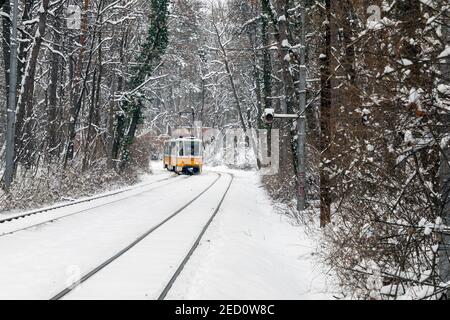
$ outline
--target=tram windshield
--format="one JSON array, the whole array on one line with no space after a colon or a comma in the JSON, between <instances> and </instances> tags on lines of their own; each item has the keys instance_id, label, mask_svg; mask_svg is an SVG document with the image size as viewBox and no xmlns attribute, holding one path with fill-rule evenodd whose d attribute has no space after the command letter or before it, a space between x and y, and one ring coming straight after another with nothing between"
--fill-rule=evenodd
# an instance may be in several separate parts
<instances>
[{"instance_id":1,"label":"tram windshield","mask_svg":"<svg viewBox=\"0 0 450 320\"><path fill-rule=\"evenodd\" d=\"M200 154L200 145L199 141L185 141L184 144L184 154L187 156L199 156Z\"/></svg>"}]
</instances>

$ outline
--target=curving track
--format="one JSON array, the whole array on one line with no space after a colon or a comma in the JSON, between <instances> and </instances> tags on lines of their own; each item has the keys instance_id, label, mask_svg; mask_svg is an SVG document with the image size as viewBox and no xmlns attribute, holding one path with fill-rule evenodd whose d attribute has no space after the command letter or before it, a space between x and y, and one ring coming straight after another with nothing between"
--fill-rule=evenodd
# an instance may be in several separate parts
<instances>
[{"instance_id":1,"label":"curving track","mask_svg":"<svg viewBox=\"0 0 450 320\"><path fill-rule=\"evenodd\" d=\"M173 176L142 184L117 191L102 195L91 197L84 199L31 211L5 218L0 220L0 237L13 234L20 231L24 231L30 229L52 222L78 214L91 211L98 208L113 204L120 201L151 191L163 186L169 185L182 179L186 179L190 176ZM57 214L47 217L49 215L53 212L58 212L58 209L67 208L69 207L74 208L74 210L69 213L58 215ZM95 200L99 200L112 197L121 194L126 194L119 199L115 198L99 203ZM78 205L90 203L93 202L92 206L89 204L85 207L81 207ZM167 183L161 184L158 183L167 181L168 180L172 180ZM20 220L27 220L25 221L21 221L15 225L13 224ZM31 219L38 215L42 214L36 219ZM137 192L133 192L143 188L145 189ZM153 186L152 188L146 188L144 187Z\"/></svg>"},{"instance_id":2,"label":"curving track","mask_svg":"<svg viewBox=\"0 0 450 320\"><path fill-rule=\"evenodd\" d=\"M80 281L67 287L55 295L52 299L68 298L73 299L149 299L163 299L169 291L199 244L202 237L212 221L219 211L233 180L233 176L229 174L220 174L209 186L162 221L151 228L127 246L105 261L81 277ZM208 206L206 210L200 210L205 202Z\"/></svg>"},{"instance_id":3,"label":"curving track","mask_svg":"<svg viewBox=\"0 0 450 320\"><path fill-rule=\"evenodd\" d=\"M130 194L123 191L124 195L96 201L74 204L68 208L56 208L51 210L52 220L43 219L49 212L35 215L1 224L0 229L13 224L26 222L39 218L41 221L10 231L9 236L0 238L0 257L12 263L0 264L0 275L6 273L9 277L0 277L0 298L13 299L44 299L48 298L91 299L103 298L110 299L163 299L197 247L204 233L220 209L233 180L233 175L216 173L198 176L159 180L146 185L152 184L152 188L138 187L143 189ZM73 265L80 271L75 287L68 273ZM96 214L80 214L89 211ZM15 251L7 249L15 246Z\"/></svg>"},{"instance_id":4,"label":"curving track","mask_svg":"<svg viewBox=\"0 0 450 320\"><path fill-rule=\"evenodd\" d=\"M20 219L34 215L54 210L92 201L96 200L110 197L127 192L131 190L135 190L141 188L160 182L168 180L175 177L168 177L159 180L134 186L105 194L89 197L85 199L77 200L66 203L59 204L52 206L39 209L33 210L18 214L8 216L8 217L0 219L0 224Z\"/></svg>"}]
</instances>

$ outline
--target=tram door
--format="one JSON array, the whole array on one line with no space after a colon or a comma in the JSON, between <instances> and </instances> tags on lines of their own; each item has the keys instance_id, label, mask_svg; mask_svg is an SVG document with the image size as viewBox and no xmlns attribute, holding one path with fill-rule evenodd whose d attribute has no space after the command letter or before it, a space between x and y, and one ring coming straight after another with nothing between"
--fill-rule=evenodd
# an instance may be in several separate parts
<instances>
[{"instance_id":1,"label":"tram door","mask_svg":"<svg viewBox=\"0 0 450 320\"><path fill-rule=\"evenodd\" d=\"M171 141L170 144L170 164L171 170L175 170L177 159L177 146L175 141Z\"/></svg>"}]
</instances>

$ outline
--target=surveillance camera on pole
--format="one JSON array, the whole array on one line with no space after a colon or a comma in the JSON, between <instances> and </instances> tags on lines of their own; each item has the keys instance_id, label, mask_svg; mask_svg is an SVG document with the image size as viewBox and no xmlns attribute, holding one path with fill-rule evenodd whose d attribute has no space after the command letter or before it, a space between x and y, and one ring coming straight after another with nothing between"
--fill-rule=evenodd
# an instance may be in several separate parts
<instances>
[{"instance_id":1,"label":"surveillance camera on pole","mask_svg":"<svg viewBox=\"0 0 450 320\"><path fill-rule=\"evenodd\" d=\"M300 115L296 114L283 114L275 113L274 109L270 108L265 108L262 117L265 123L270 124L273 122L275 118L280 119L278 118L291 119L298 119Z\"/></svg>"},{"instance_id":2,"label":"surveillance camera on pole","mask_svg":"<svg viewBox=\"0 0 450 320\"><path fill-rule=\"evenodd\" d=\"M297 133L298 146L297 150L298 174L298 189L297 193L298 203L297 205L300 215L304 209L305 211L306 203L305 187L306 183L305 179L306 175L305 170L305 156L306 158L305 150L306 138L305 117L304 115L306 107L305 105L306 101L306 68L304 64L305 57L304 46L302 48L302 58L300 86L300 109L298 114L279 114L274 112L274 109L270 108L266 108L263 113L262 118L266 124L271 124L275 118L280 119L293 119L297 120L297 127L298 135ZM302 10L302 21L304 21L304 7ZM302 31L302 38L304 44L304 31Z\"/></svg>"},{"instance_id":3,"label":"surveillance camera on pole","mask_svg":"<svg viewBox=\"0 0 450 320\"><path fill-rule=\"evenodd\" d=\"M275 117L275 113L273 108L265 108L263 114L263 119L266 124L271 124L273 121Z\"/></svg>"}]
</instances>

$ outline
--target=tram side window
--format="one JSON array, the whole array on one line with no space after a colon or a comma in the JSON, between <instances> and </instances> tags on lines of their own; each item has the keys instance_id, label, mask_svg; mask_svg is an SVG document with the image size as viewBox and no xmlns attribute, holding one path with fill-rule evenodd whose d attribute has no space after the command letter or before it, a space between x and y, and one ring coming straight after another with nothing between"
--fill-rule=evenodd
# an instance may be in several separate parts
<instances>
[{"instance_id":1,"label":"tram side window","mask_svg":"<svg viewBox=\"0 0 450 320\"><path fill-rule=\"evenodd\" d=\"M200 143L199 142L195 142L194 145L194 152L195 156L199 156L201 153L200 147Z\"/></svg>"},{"instance_id":2,"label":"tram side window","mask_svg":"<svg viewBox=\"0 0 450 320\"><path fill-rule=\"evenodd\" d=\"M184 152L183 143L181 140L179 143L179 156L184 156ZM188 154L187 152L186 154Z\"/></svg>"},{"instance_id":3,"label":"tram side window","mask_svg":"<svg viewBox=\"0 0 450 320\"><path fill-rule=\"evenodd\" d=\"M195 141L186 141L185 144L185 151L186 155L195 156L199 156L200 154L200 146L199 142Z\"/></svg>"},{"instance_id":4,"label":"tram side window","mask_svg":"<svg viewBox=\"0 0 450 320\"><path fill-rule=\"evenodd\" d=\"M175 157L176 155L176 144L175 142L171 142L170 148L170 152L171 156Z\"/></svg>"}]
</instances>

